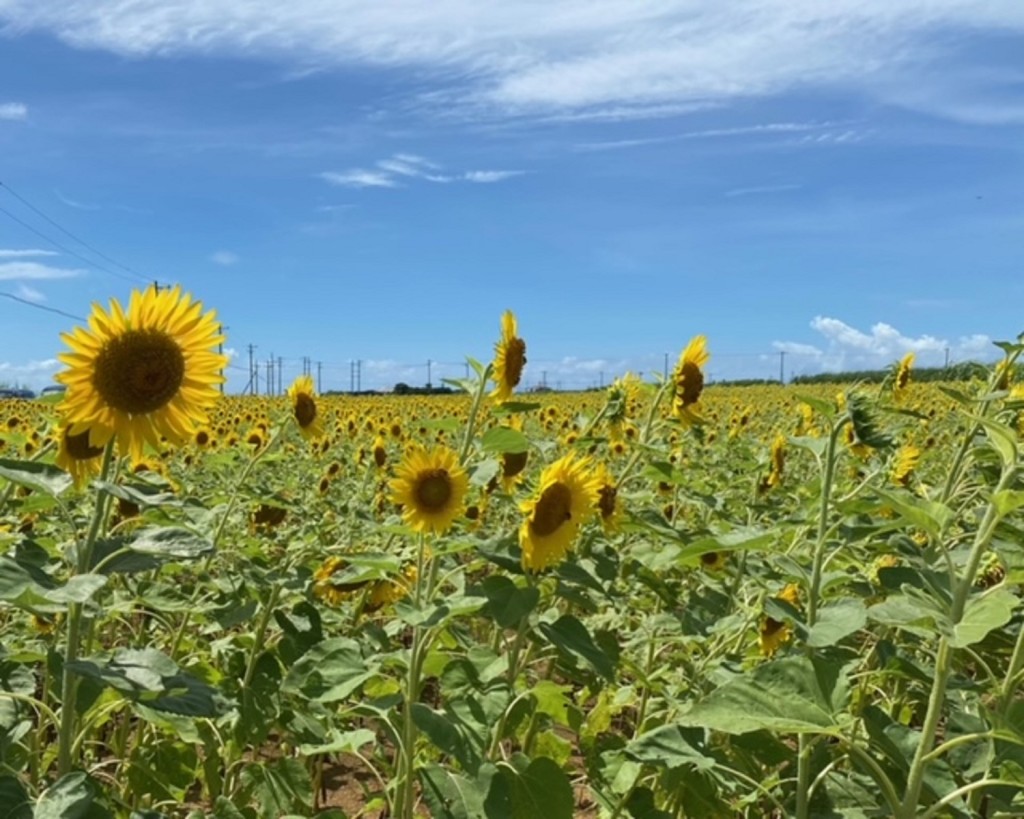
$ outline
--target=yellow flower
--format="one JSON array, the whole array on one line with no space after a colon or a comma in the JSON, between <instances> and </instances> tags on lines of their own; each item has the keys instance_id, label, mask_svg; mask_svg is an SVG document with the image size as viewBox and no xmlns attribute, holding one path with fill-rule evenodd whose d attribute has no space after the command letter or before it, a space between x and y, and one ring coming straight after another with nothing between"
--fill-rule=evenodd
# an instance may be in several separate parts
<instances>
[{"instance_id":1,"label":"yellow flower","mask_svg":"<svg viewBox=\"0 0 1024 819\"><path fill-rule=\"evenodd\" d=\"M133 291L127 311L113 298L108 310L95 303L88 319L89 329L79 327L61 336L71 351L58 357L69 368L55 377L68 388L60 408L75 435L89 429L89 446L102 447L115 436L121 452L140 460L146 443L159 450L161 436L173 442L184 442L207 420L207 411L218 399L227 358L214 351L223 340L214 310L203 314L201 304L179 288Z\"/></svg>"},{"instance_id":2,"label":"yellow flower","mask_svg":"<svg viewBox=\"0 0 1024 819\"><path fill-rule=\"evenodd\" d=\"M782 434L777 434L771 446L770 456L771 462L771 467L767 482L768 487L775 487L781 484L784 470L785 459L786 455L785 451L786 439Z\"/></svg>"},{"instance_id":3,"label":"yellow flower","mask_svg":"<svg viewBox=\"0 0 1024 819\"><path fill-rule=\"evenodd\" d=\"M909 487L921 453L917 447L908 443L901 447L897 454L890 474L894 483L903 487Z\"/></svg>"},{"instance_id":4,"label":"yellow flower","mask_svg":"<svg viewBox=\"0 0 1024 819\"><path fill-rule=\"evenodd\" d=\"M782 645L788 642L792 637L792 632L788 624L765 615L761 622L759 633L759 642L761 653L766 657L772 657ZM791 582L775 597L790 604L795 607L799 606L799 587Z\"/></svg>"},{"instance_id":5,"label":"yellow flower","mask_svg":"<svg viewBox=\"0 0 1024 819\"><path fill-rule=\"evenodd\" d=\"M604 531L608 534L612 534L618 531L623 513L622 504L618 494L615 480L605 464L600 463L596 471L596 476L598 484L598 493L597 508Z\"/></svg>"},{"instance_id":6,"label":"yellow flower","mask_svg":"<svg viewBox=\"0 0 1024 819\"><path fill-rule=\"evenodd\" d=\"M899 362L894 382L894 394L897 399L901 398L904 394L910 378L911 369L916 359L915 353L909 351Z\"/></svg>"},{"instance_id":7,"label":"yellow flower","mask_svg":"<svg viewBox=\"0 0 1024 819\"><path fill-rule=\"evenodd\" d=\"M709 551L701 554L700 559L702 567L708 571L717 572L724 570L726 563L726 553L718 551Z\"/></svg>"},{"instance_id":8,"label":"yellow flower","mask_svg":"<svg viewBox=\"0 0 1024 819\"><path fill-rule=\"evenodd\" d=\"M583 523L593 515L599 498L598 478L591 472L589 458L579 458L572 452L543 469L538 495L522 503L520 509L526 516L520 527L519 537L522 550L522 563L525 569L535 571L541 570L562 560L571 547Z\"/></svg>"},{"instance_id":9,"label":"yellow flower","mask_svg":"<svg viewBox=\"0 0 1024 819\"><path fill-rule=\"evenodd\" d=\"M704 381L703 368L709 360L706 336L698 335L691 340L681 354L676 366L673 376L675 393L673 403L673 408L677 416L687 425L699 422L700 417L695 409L703 391Z\"/></svg>"},{"instance_id":10,"label":"yellow flower","mask_svg":"<svg viewBox=\"0 0 1024 819\"><path fill-rule=\"evenodd\" d=\"M72 477L76 488L80 488L92 478L98 475L101 469L103 448L90 445L90 432L89 427L74 435L70 431L71 427L65 423L61 427L58 434L59 440L55 463Z\"/></svg>"},{"instance_id":11,"label":"yellow flower","mask_svg":"<svg viewBox=\"0 0 1024 819\"><path fill-rule=\"evenodd\" d=\"M520 382L524 366L527 362L525 342L517 334L517 321L512 311L506 311L502 317L502 335L495 347L492 378L496 385L491 394L498 402L506 402L511 398L514 390Z\"/></svg>"},{"instance_id":12,"label":"yellow flower","mask_svg":"<svg viewBox=\"0 0 1024 819\"><path fill-rule=\"evenodd\" d=\"M457 454L447 447L439 446L429 451L420 446L414 446L396 469L396 476L390 483L391 501L402 506L402 516L406 523L418 532L442 534L450 528L454 520L463 514L465 497L468 489L468 474L459 464Z\"/></svg>"},{"instance_id":13,"label":"yellow flower","mask_svg":"<svg viewBox=\"0 0 1024 819\"><path fill-rule=\"evenodd\" d=\"M368 612L376 611L386 605L392 604L408 596L418 577L418 571L415 564L408 564L400 578L379 580L375 582L364 605L364 609Z\"/></svg>"},{"instance_id":14,"label":"yellow flower","mask_svg":"<svg viewBox=\"0 0 1024 819\"><path fill-rule=\"evenodd\" d=\"M296 378L287 391L287 395L291 402L293 416L303 437L308 440L318 439L324 435L322 420L318 411L312 377L308 375L303 375Z\"/></svg>"}]
</instances>

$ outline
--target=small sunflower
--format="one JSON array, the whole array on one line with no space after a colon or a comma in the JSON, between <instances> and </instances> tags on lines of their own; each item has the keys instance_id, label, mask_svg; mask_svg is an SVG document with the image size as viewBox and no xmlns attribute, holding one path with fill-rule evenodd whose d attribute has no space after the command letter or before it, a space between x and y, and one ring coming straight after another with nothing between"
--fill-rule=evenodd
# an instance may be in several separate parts
<instances>
[{"instance_id":1,"label":"small sunflower","mask_svg":"<svg viewBox=\"0 0 1024 819\"><path fill-rule=\"evenodd\" d=\"M904 487L910 487L921 453L917 447L909 443L903 445L897 453L890 473L892 481L897 485Z\"/></svg>"},{"instance_id":2,"label":"small sunflower","mask_svg":"<svg viewBox=\"0 0 1024 819\"><path fill-rule=\"evenodd\" d=\"M703 368L709 360L706 336L698 335L691 340L681 354L676 366L673 376L675 390L673 408L677 416L688 426L701 421L696 406L703 392L704 382Z\"/></svg>"},{"instance_id":3,"label":"small sunflower","mask_svg":"<svg viewBox=\"0 0 1024 819\"><path fill-rule=\"evenodd\" d=\"M614 478L605 464L601 463L596 470L596 476L598 483L598 493L597 508L603 528L606 534L612 534L618 531L623 515L623 509Z\"/></svg>"},{"instance_id":4,"label":"small sunflower","mask_svg":"<svg viewBox=\"0 0 1024 819\"><path fill-rule=\"evenodd\" d=\"M287 391L292 407L292 413L301 434L307 441L321 438L324 433L322 421L318 411L315 392L311 375L303 375L296 378Z\"/></svg>"},{"instance_id":5,"label":"small sunflower","mask_svg":"<svg viewBox=\"0 0 1024 819\"><path fill-rule=\"evenodd\" d=\"M893 384L893 390L894 396L898 399L903 397L910 380L911 370L917 357L914 352L908 352L899 362Z\"/></svg>"},{"instance_id":6,"label":"small sunflower","mask_svg":"<svg viewBox=\"0 0 1024 819\"><path fill-rule=\"evenodd\" d=\"M525 569L533 571L541 570L561 561L571 547L583 523L593 515L599 499L598 477L592 472L588 458L579 458L572 452L545 468L541 475L538 496L522 503L520 507L526 516L520 527L519 537L522 550L522 563Z\"/></svg>"},{"instance_id":7,"label":"small sunflower","mask_svg":"<svg viewBox=\"0 0 1024 819\"><path fill-rule=\"evenodd\" d=\"M766 482L768 487L776 487L780 485L782 481L784 470L786 454L786 438L781 433L776 435L771 446L770 454L771 468Z\"/></svg>"},{"instance_id":8,"label":"small sunflower","mask_svg":"<svg viewBox=\"0 0 1024 819\"><path fill-rule=\"evenodd\" d=\"M792 631L788 623L766 616L762 618L759 634L759 642L761 653L766 657L772 657L782 645L788 642L792 637ZM791 582L775 597L790 604L795 607L799 607L799 587Z\"/></svg>"},{"instance_id":9,"label":"small sunflower","mask_svg":"<svg viewBox=\"0 0 1024 819\"><path fill-rule=\"evenodd\" d=\"M411 449L396 469L396 477L389 483L392 503L401 505L403 520L417 532L442 534L448 530L456 518L462 515L468 487L468 474L459 464L457 454L447 447L439 446L429 451L417 445Z\"/></svg>"},{"instance_id":10,"label":"small sunflower","mask_svg":"<svg viewBox=\"0 0 1024 819\"><path fill-rule=\"evenodd\" d=\"M127 311L113 298L107 310L95 303L88 321L89 329L79 327L61 337L71 350L58 358L69 367L55 378L68 388L60 408L75 435L89 429L89 446L102 447L115 436L121 452L140 460L146 443L159 450L161 436L178 444L191 437L196 428L206 423L208 410L220 397L217 385L224 382L222 371L228 359L214 351L223 340L214 310L203 313L202 305L177 287L161 290L154 288L132 292Z\"/></svg>"},{"instance_id":11,"label":"small sunflower","mask_svg":"<svg viewBox=\"0 0 1024 819\"><path fill-rule=\"evenodd\" d=\"M520 382L524 366L527 362L525 341L517 335L517 320L512 311L506 311L502 317L502 335L495 347L492 378L496 385L491 394L500 404L511 399L514 390Z\"/></svg>"},{"instance_id":12,"label":"small sunflower","mask_svg":"<svg viewBox=\"0 0 1024 819\"><path fill-rule=\"evenodd\" d=\"M367 580L351 583L341 584L334 581L334 576L348 568L348 562L339 556L333 556L326 559L320 567L314 572L312 591L315 597L330 606L337 607L351 592L355 591L371 582Z\"/></svg>"},{"instance_id":13,"label":"small sunflower","mask_svg":"<svg viewBox=\"0 0 1024 819\"><path fill-rule=\"evenodd\" d=\"M63 424L59 432L58 450L55 459L56 465L71 476L76 488L81 488L93 477L97 476L100 472L103 458L104 448L90 445L90 429L86 428L77 434L72 434L70 425Z\"/></svg>"}]
</instances>

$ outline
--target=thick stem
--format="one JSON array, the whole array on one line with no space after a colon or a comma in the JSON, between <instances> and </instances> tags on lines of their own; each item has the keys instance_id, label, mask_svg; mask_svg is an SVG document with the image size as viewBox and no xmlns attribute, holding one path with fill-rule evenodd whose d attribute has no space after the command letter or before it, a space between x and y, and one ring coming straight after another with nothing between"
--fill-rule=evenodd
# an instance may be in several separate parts
<instances>
[{"instance_id":1,"label":"thick stem","mask_svg":"<svg viewBox=\"0 0 1024 819\"><path fill-rule=\"evenodd\" d=\"M467 422L463 439L459 454L459 464L465 464L472 442L478 416L486 391L487 384L493 367L492 363L488 365L480 377Z\"/></svg>"},{"instance_id":2,"label":"thick stem","mask_svg":"<svg viewBox=\"0 0 1024 819\"><path fill-rule=\"evenodd\" d=\"M69 605L67 621L67 639L63 661L61 707L58 740L58 777L69 773L75 761L73 751L76 728L77 677L68 667L78 659L83 628L84 606L80 603L73 603ZM110 496L105 490L98 490L93 516L86 540L77 551L75 574L83 574L89 571L93 550L105 517ZM100 480L105 482L108 478L113 457L115 442L111 438L104 451Z\"/></svg>"}]
</instances>

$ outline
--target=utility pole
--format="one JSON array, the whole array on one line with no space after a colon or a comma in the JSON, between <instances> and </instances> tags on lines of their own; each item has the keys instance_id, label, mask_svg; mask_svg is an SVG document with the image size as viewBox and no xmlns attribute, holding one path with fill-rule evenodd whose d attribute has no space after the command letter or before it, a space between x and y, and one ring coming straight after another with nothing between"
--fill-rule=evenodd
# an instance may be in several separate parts
<instances>
[{"instance_id":1,"label":"utility pole","mask_svg":"<svg viewBox=\"0 0 1024 819\"><path fill-rule=\"evenodd\" d=\"M669 372L669 353L665 351L664 356L664 379L667 383Z\"/></svg>"},{"instance_id":2,"label":"utility pole","mask_svg":"<svg viewBox=\"0 0 1024 819\"><path fill-rule=\"evenodd\" d=\"M945 359L944 368L947 369L949 368L950 356L950 348L947 346L945 349Z\"/></svg>"},{"instance_id":3,"label":"utility pole","mask_svg":"<svg viewBox=\"0 0 1024 819\"><path fill-rule=\"evenodd\" d=\"M779 353L780 358L780 362L779 379L780 384L785 384L784 373L784 363L786 352L781 350Z\"/></svg>"},{"instance_id":4,"label":"utility pole","mask_svg":"<svg viewBox=\"0 0 1024 819\"><path fill-rule=\"evenodd\" d=\"M426 385L427 389L431 389L431 369L432 361L428 358L426 363L427 367L427 380Z\"/></svg>"},{"instance_id":5,"label":"utility pole","mask_svg":"<svg viewBox=\"0 0 1024 819\"><path fill-rule=\"evenodd\" d=\"M277 394L283 394L282 367L282 357L278 356L277 359Z\"/></svg>"},{"instance_id":6,"label":"utility pole","mask_svg":"<svg viewBox=\"0 0 1024 819\"><path fill-rule=\"evenodd\" d=\"M599 383L599 387L603 390L604 375L603 371L600 371Z\"/></svg>"},{"instance_id":7,"label":"utility pole","mask_svg":"<svg viewBox=\"0 0 1024 819\"><path fill-rule=\"evenodd\" d=\"M274 367L273 358L271 358L266 361L266 395L273 395L273 371Z\"/></svg>"},{"instance_id":8,"label":"utility pole","mask_svg":"<svg viewBox=\"0 0 1024 819\"><path fill-rule=\"evenodd\" d=\"M350 359L350 393L355 393L355 361Z\"/></svg>"},{"instance_id":9,"label":"utility pole","mask_svg":"<svg viewBox=\"0 0 1024 819\"><path fill-rule=\"evenodd\" d=\"M357 359L356 364L356 388L357 392L361 392L361 369L362 361Z\"/></svg>"},{"instance_id":10,"label":"utility pole","mask_svg":"<svg viewBox=\"0 0 1024 819\"><path fill-rule=\"evenodd\" d=\"M251 394L255 394L254 386L255 382L254 351L256 348L254 344L250 343L248 346L249 364L249 387Z\"/></svg>"},{"instance_id":11,"label":"utility pole","mask_svg":"<svg viewBox=\"0 0 1024 819\"><path fill-rule=\"evenodd\" d=\"M468 380L470 376L470 366L468 361L466 361L464 365L465 369L465 378Z\"/></svg>"},{"instance_id":12,"label":"utility pole","mask_svg":"<svg viewBox=\"0 0 1024 819\"><path fill-rule=\"evenodd\" d=\"M546 375L546 370L542 370L541 386L545 387L547 386Z\"/></svg>"},{"instance_id":13,"label":"utility pole","mask_svg":"<svg viewBox=\"0 0 1024 819\"><path fill-rule=\"evenodd\" d=\"M317 362L317 392L320 393L322 392L322 360Z\"/></svg>"}]
</instances>

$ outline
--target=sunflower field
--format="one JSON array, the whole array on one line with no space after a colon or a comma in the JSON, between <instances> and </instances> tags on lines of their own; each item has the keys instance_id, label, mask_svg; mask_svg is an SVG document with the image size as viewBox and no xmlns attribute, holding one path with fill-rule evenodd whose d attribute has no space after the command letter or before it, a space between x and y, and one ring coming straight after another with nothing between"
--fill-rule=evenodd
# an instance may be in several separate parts
<instances>
[{"instance_id":1,"label":"sunflower field","mask_svg":"<svg viewBox=\"0 0 1024 819\"><path fill-rule=\"evenodd\" d=\"M128 305L95 306L88 324L64 334L63 399L0 403L0 817L103 817L557 819L1004 817L1024 815L1024 618L1020 604L1024 569L1024 388L1013 383L1022 343L1002 343L1002 362L956 384L915 384L912 355L896 363L882 386L705 386L715 339L685 338L670 378L626 375L603 392L536 395L517 392L529 344L511 312L496 323L495 351L447 396L322 396L302 377L281 397L223 396L216 316L177 288L134 293Z\"/></svg>"}]
</instances>

